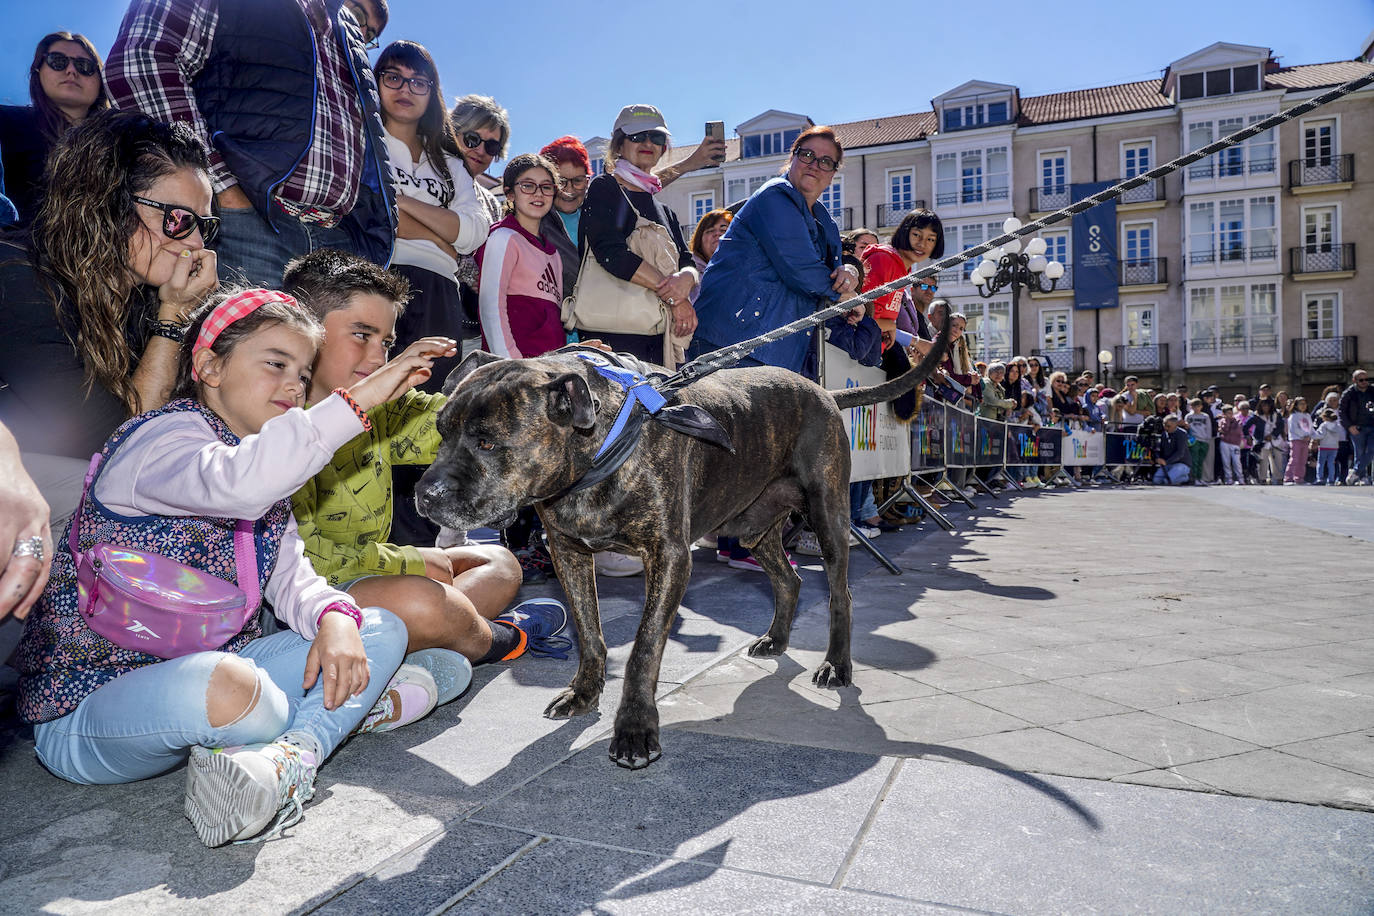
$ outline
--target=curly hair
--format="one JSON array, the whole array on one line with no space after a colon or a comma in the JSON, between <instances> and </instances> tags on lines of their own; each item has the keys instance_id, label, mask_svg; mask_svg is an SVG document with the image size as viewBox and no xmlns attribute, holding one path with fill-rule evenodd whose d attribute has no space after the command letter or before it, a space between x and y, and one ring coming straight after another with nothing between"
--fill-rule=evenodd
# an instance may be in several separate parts
<instances>
[{"instance_id":1,"label":"curly hair","mask_svg":"<svg viewBox=\"0 0 1374 916\"><path fill-rule=\"evenodd\" d=\"M134 415L142 409L131 375L136 361L125 338L130 296L141 281L128 262L129 240L144 227L133 198L146 192L158 180L186 167L208 174L209 164L204 146L186 124L164 124L136 111L107 110L87 117L68 132L51 153L44 176L48 191L31 227L31 257L50 294L58 321L83 357L87 391L97 382L120 398ZM70 312L73 306L77 320L73 328Z\"/></svg>"},{"instance_id":2,"label":"curly hair","mask_svg":"<svg viewBox=\"0 0 1374 916\"><path fill-rule=\"evenodd\" d=\"M56 142L71 125L65 114L48 98L41 85L40 72L44 58L53 45L60 41L68 41L81 45L95 62L99 91L87 114L110 109L111 105L102 76L103 63L93 43L82 34L59 30L44 36L36 47L30 69L29 88L30 99L39 117L40 129L49 141Z\"/></svg>"},{"instance_id":3,"label":"curly hair","mask_svg":"<svg viewBox=\"0 0 1374 916\"><path fill-rule=\"evenodd\" d=\"M591 168L589 155L584 145L576 136L566 135L552 141L540 150L540 154L551 160L557 165L562 165L566 164L579 166L590 174Z\"/></svg>"}]
</instances>

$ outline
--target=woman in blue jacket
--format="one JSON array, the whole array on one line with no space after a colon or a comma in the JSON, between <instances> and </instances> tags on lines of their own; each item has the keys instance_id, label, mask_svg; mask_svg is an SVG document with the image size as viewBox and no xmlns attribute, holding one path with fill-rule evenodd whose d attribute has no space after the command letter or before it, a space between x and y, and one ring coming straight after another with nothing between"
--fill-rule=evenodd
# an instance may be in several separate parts
<instances>
[{"instance_id":1,"label":"woman in blue jacket","mask_svg":"<svg viewBox=\"0 0 1374 916\"><path fill-rule=\"evenodd\" d=\"M855 294L858 278L852 267L842 266L840 233L828 210L818 202L842 162L843 149L831 128L817 125L800 134L793 144L785 173L762 186L739 210L706 270L696 304L698 321L693 350L696 355L753 337L817 311L823 304ZM815 331L796 334L757 349L743 364L762 363L802 372Z\"/></svg>"}]
</instances>

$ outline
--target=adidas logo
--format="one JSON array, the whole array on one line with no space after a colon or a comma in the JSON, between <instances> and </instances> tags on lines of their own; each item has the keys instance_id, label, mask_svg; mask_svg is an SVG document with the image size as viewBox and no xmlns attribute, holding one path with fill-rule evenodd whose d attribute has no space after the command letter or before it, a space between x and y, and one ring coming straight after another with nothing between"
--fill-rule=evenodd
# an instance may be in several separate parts
<instances>
[{"instance_id":1,"label":"adidas logo","mask_svg":"<svg viewBox=\"0 0 1374 916\"><path fill-rule=\"evenodd\" d=\"M540 291L548 294L552 297L556 299L561 295L560 285L554 271L551 263L546 263L542 276L537 286Z\"/></svg>"},{"instance_id":2,"label":"adidas logo","mask_svg":"<svg viewBox=\"0 0 1374 916\"><path fill-rule=\"evenodd\" d=\"M128 632L138 635L146 634L156 640L161 637L148 627L137 620L134 620L133 625L125 628Z\"/></svg>"}]
</instances>

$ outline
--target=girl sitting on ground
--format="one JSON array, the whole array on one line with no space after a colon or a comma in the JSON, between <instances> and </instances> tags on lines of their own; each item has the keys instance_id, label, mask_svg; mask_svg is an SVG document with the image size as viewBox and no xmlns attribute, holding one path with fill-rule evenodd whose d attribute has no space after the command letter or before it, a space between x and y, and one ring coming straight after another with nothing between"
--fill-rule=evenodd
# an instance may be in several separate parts
<instances>
[{"instance_id":1,"label":"girl sitting on ground","mask_svg":"<svg viewBox=\"0 0 1374 916\"><path fill-rule=\"evenodd\" d=\"M182 347L173 401L122 424L106 442L69 531L78 556L101 543L148 551L219 578L265 600L288 629L265 637L256 612L223 644L165 659L108 640L89 625L80 607L76 562L67 536L60 540L49 581L18 649L20 714L34 727L36 751L44 766L60 777L80 784L117 784L155 776L188 760L185 812L207 847L274 834L299 819L302 805L312 797L316 769L356 729L377 730L406 724L433 708L434 684L425 669L399 668L408 643L405 625L387 610L360 607L312 571L291 517L290 495L330 460L335 450L364 430L366 410L399 396L423 379L444 348L410 353L303 411L321 327L284 293L258 289L241 292L199 309ZM251 521L257 582L239 583L234 520Z\"/></svg>"}]
</instances>

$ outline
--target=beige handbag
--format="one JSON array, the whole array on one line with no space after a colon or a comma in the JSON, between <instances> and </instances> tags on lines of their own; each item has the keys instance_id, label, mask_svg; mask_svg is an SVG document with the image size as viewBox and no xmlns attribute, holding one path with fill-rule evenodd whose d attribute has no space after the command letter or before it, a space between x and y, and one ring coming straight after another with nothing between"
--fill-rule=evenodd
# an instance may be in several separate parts
<instances>
[{"instance_id":1,"label":"beige handbag","mask_svg":"<svg viewBox=\"0 0 1374 916\"><path fill-rule=\"evenodd\" d=\"M563 300L561 312L564 327L570 330L632 334L663 334L668 325L664 306L654 291L613 276L601 266L589 246L582 259L578 280L572 295ZM638 215L635 227L627 238L628 248L665 276L678 270L678 250L668 230L658 223Z\"/></svg>"}]
</instances>

